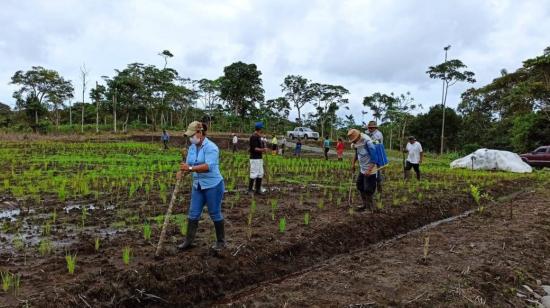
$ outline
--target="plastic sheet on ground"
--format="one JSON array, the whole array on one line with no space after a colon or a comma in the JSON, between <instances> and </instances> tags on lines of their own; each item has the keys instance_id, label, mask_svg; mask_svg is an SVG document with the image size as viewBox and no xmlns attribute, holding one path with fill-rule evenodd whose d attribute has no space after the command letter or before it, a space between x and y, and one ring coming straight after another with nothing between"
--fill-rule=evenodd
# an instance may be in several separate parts
<instances>
[{"instance_id":1,"label":"plastic sheet on ground","mask_svg":"<svg viewBox=\"0 0 550 308\"><path fill-rule=\"evenodd\" d=\"M473 153L451 162L450 167L453 168L464 168L476 170L499 170L520 173L528 173L532 172L532 168L520 158L518 154L512 152L488 149L478 149Z\"/></svg>"}]
</instances>

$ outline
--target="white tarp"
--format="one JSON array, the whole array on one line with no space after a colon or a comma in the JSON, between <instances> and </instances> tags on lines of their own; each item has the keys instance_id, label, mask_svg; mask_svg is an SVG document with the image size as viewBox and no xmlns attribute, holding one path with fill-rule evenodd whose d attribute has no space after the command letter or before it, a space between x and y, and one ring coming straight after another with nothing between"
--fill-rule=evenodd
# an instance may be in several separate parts
<instances>
[{"instance_id":1,"label":"white tarp","mask_svg":"<svg viewBox=\"0 0 550 308\"><path fill-rule=\"evenodd\" d=\"M451 168L465 168L477 170L500 170L521 173L528 173L532 172L532 168L520 158L518 154L507 151L494 150L488 149L478 149L473 153L453 161L450 165Z\"/></svg>"}]
</instances>

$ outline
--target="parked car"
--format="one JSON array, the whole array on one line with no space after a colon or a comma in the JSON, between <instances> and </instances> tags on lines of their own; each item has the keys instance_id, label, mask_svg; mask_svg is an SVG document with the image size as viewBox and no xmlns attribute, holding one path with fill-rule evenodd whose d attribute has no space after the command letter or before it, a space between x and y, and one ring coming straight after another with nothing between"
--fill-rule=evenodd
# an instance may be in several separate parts
<instances>
[{"instance_id":1,"label":"parked car","mask_svg":"<svg viewBox=\"0 0 550 308\"><path fill-rule=\"evenodd\" d=\"M529 153L523 154L520 155L523 161L530 165L534 167L550 167L550 146L542 146Z\"/></svg>"},{"instance_id":2,"label":"parked car","mask_svg":"<svg viewBox=\"0 0 550 308\"><path fill-rule=\"evenodd\" d=\"M287 137L291 139L297 139L295 138L306 139L311 139L318 140L319 138L319 133L316 132L306 127L297 127L292 131L287 131Z\"/></svg>"}]
</instances>

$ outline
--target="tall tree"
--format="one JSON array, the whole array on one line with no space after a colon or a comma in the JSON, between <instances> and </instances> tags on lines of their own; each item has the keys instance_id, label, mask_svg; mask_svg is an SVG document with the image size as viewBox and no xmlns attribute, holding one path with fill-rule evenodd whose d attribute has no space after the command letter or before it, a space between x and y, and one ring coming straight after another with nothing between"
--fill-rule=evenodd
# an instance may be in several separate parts
<instances>
[{"instance_id":1,"label":"tall tree","mask_svg":"<svg viewBox=\"0 0 550 308\"><path fill-rule=\"evenodd\" d=\"M376 92L369 96L364 97L363 101L363 105L371 110L373 114L373 116L377 122L383 122L386 118L386 112L391 109L396 100L393 93L389 95L380 93L381 92Z\"/></svg>"},{"instance_id":2,"label":"tall tree","mask_svg":"<svg viewBox=\"0 0 550 308\"><path fill-rule=\"evenodd\" d=\"M318 120L320 127L321 137L324 138L326 129L325 125L328 119L331 121L330 130L332 136L333 128L332 122L336 121L336 112L342 107L343 107L349 103L348 99L343 96L349 95L349 91L343 87L338 85L333 85L314 83L311 86L312 95L315 99L314 104L317 112L315 116Z\"/></svg>"},{"instance_id":3,"label":"tall tree","mask_svg":"<svg viewBox=\"0 0 550 308\"><path fill-rule=\"evenodd\" d=\"M436 105L431 107L427 114L420 114L410 121L410 123L408 131L420 141L425 151L436 151L438 146L438 137L442 119L442 105ZM459 131L461 127L461 119L452 108L447 107L447 138L449 141L447 147L453 150L459 150Z\"/></svg>"},{"instance_id":4,"label":"tall tree","mask_svg":"<svg viewBox=\"0 0 550 308\"><path fill-rule=\"evenodd\" d=\"M59 106L64 101L73 97L74 89L71 82L60 76L58 72L38 66L33 66L28 72L18 71L12 76L10 84L21 86L13 95L17 102L17 107L21 110L26 110L29 115L34 115L34 124L33 128L35 131L39 121L39 114L45 114L48 104L53 104L56 115Z\"/></svg>"},{"instance_id":5,"label":"tall tree","mask_svg":"<svg viewBox=\"0 0 550 308\"><path fill-rule=\"evenodd\" d=\"M446 99L447 99L448 88L458 82L464 82L475 83L474 73L470 71L466 71L467 66L460 60L456 59L453 59L434 66L430 66L427 72L430 78L442 80L444 85L443 89L444 89L442 97L442 118L441 125L440 148L440 154L443 154L444 148L445 124Z\"/></svg>"},{"instance_id":6,"label":"tall tree","mask_svg":"<svg viewBox=\"0 0 550 308\"><path fill-rule=\"evenodd\" d=\"M278 97L278 98L267 100L265 103L261 104L259 111L260 111L262 117L266 123L268 118L271 123L273 123L276 125L271 125L271 131L281 130L285 121L287 120L290 112L290 104L285 97Z\"/></svg>"},{"instance_id":7,"label":"tall tree","mask_svg":"<svg viewBox=\"0 0 550 308\"><path fill-rule=\"evenodd\" d=\"M102 103L106 100L106 94L107 88L103 85L99 85L96 81L96 87L90 90L90 99L96 103L96 133L100 132L99 131L99 124L100 112Z\"/></svg>"},{"instance_id":8,"label":"tall tree","mask_svg":"<svg viewBox=\"0 0 550 308\"><path fill-rule=\"evenodd\" d=\"M200 98L204 105L204 109L207 111L208 121L208 126L212 131L212 112L214 107L220 100L220 92L221 80L219 79L212 80L206 79L201 79L196 82L198 85L198 94Z\"/></svg>"},{"instance_id":9,"label":"tall tree","mask_svg":"<svg viewBox=\"0 0 550 308\"><path fill-rule=\"evenodd\" d=\"M301 110L304 106L312 101L314 94L314 92L311 86L311 82L307 79L301 76L297 75L288 75L284 80L281 85L284 96L298 111L298 122L302 125L302 117Z\"/></svg>"},{"instance_id":10,"label":"tall tree","mask_svg":"<svg viewBox=\"0 0 550 308\"><path fill-rule=\"evenodd\" d=\"M258 103L264 101L264 90L262 86L261 72L257 68L255 64L248 64L238 61L224 68L224 74L220 79L220 97L227 102L234 111L235 115L244 118L249 111Z\"/></svg>"},{"instance_id":11,"label":"tall tree","mask_svg":"<svg viewBox=\"0 0 550 308\"><path fill-rule=\"evenodd\" d=\"M175 56L168 50L164 50L158 54L159 56L163 57L165 63L164 65L164 69L166 69L168 60L168 58L171 58Z\"/></svg>"},{"instance_id":12,"label":"tall tree","mask_svg":"<svg viewBox=\"0 0 550 308\"><path fill-rule=\"evenodd\" d=\"M418 108L422 109L422 105L416 104L414 99L409 92L404 93L397 96L391 93L391 100L385 111L384 118L389 120L390 135L389 142L389 146L390 150L393 149L393 142L394 128L397 129L400 148L401 153L405 143L405 132L408 124L412 118L411 112Z\"/></svg>"}]
</instances>

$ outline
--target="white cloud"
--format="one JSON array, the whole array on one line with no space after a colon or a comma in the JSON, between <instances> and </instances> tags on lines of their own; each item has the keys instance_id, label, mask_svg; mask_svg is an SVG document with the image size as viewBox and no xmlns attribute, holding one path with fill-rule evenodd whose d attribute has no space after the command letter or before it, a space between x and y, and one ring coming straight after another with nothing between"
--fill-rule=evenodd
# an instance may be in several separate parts
<instances>
[{"instance_id":1,"label":"white cloud","mask_svg":"<svg viewBox=\"0 0 550 308\"><path fill-rule=\"evenodd\" d=\"M357 0L339 1L335 0L297 1L284 0L182 1L171 0L157 1L58 0L8 1L1 3L0 54L0 100L13 106L12 94L14 87L7 84L15 71L37 65L58 70L65 78L72 79L79 93L79 67L85 62L93 82L134 61L162 65L164 61L156 53L167 48L176 56L168 62L184 76L195 78L214 78L223 74L223 67L238 60L256 63L261 71L267 98L280 95L280 83L287 74L299 74L316 81L342 85L350 90L350 101L359 119L361 98L376 91L400 93L410 91L417 101L427 106L437 103L440 97L440 83L426 76L427 67L443 61L443 46L451 43L450 58L459 58L475 72L480 85L489 82L498 75L501 68L512 70L520 66L522 60L540 54L550 41L550 7L547 1L468 1ZM460 93L471 85L457 85L449 91L449 106L456 106Z\"/></svg>"}]
</instances>

